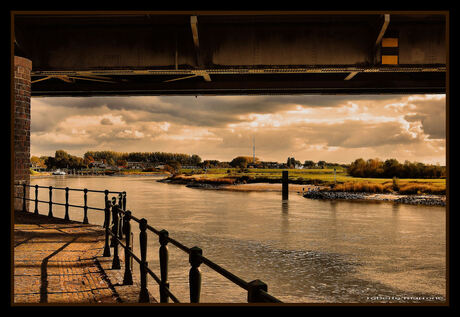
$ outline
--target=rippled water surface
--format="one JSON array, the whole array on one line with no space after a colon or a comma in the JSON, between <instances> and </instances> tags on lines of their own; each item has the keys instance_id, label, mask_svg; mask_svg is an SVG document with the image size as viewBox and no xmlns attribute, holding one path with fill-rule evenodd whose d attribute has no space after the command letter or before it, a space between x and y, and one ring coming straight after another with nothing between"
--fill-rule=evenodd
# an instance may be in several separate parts
<instances>
[{"instance_id":1,"label":"rippled water surface","mask_svg":"<svg viewBox=\"0 0 460 317\"><path fill-rule=\"evenodd\" d=\"M32 179L31 184L50 186L120 191L127 191L127 207L137 218L146 218L153 228L168 230L170 236L188 247L197 246L203 249L203 255L248 282L257 279L267 283L269 293L285 302L296 303L366 302L387 301L444 301L446 285L446 211L445 207L401 205L385 202L318 201L304 198L291 192L289 201L281 201L281 192L240 192L194 189L183 186L156 182L160 177L146 176L109 176L87 177L57 176ZM246 302L248 293L202 264L202 302ZM170 258L169 279L171 291L183 302L188 302L188 255L169 244ZM158 252L158 237L149 233L148 259L150 268L159 275ZM88 205L103 208L104 194L88 193ZM89 210L89 223L103 224L103 213ZM70 192L70 203L83 204L82 192ZM70 208L71 219L82 220L82 209ZM150 278L149 289L155 297L159 298L157 284ZM53 200L64 203L64 191L53 193ZM53 214L63 218L64 208L56 206ZM48 191L42 190L38 199L48 200ZM40 213L47 214L47 204L40 205ZM134 227L136 253L138 253L137 238L138 229Z\"/></svg>"}]
</instances>

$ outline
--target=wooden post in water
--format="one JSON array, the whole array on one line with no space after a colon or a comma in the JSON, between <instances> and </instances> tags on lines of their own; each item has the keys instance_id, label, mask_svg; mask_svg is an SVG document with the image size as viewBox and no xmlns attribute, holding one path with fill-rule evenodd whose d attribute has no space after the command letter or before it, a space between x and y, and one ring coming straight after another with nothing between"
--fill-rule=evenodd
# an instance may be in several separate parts
<instances>
[{"instance_id":1,"label":"wooden post in water","mask_svg":"<svg viewBox=\"0 0 460 317\"><path fill-rule=\"evenodd\" d=\"M288 171L282 171L282 200L288 200L289 195L288 182Z\"/></svg>"}]
</instances>

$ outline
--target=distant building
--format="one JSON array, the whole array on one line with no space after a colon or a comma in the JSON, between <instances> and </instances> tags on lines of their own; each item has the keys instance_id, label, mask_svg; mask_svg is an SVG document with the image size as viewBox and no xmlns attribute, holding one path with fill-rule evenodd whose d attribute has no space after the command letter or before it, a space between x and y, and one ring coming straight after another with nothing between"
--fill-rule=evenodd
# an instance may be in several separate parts
<instances>
[{"instance_id":1,"label":"distant building","mask_svg":"<svg viewBox=\"0 0 460 317\"><path fill-rule=\"evenodd\" d=\"M136 162L128 161L127 164L127 168L130 169L141 169L145 168L143 166L143 162Z\"/></svg>"},{"instance_id":2,"label":"distant building","mask_svg":"<svg viewBox=\"0 0 460 317\"><path fill-rule=\"evenodd\" d=\"M101 160L99 161L95 161L91 162L92 167L95 168L102 168L104 169L108 166Z\"/></svg>"}]
</instances>

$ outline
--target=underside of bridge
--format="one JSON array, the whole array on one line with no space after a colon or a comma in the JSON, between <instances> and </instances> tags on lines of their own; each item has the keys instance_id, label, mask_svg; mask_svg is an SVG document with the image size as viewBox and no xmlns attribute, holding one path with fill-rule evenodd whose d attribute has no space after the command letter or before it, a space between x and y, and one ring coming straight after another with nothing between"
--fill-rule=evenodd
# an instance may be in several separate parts
<instances>
[{"instance_id":1,"label":"underside of bridge","mask_svg":"<svg viewBox=\"0 0 460 317\"><path fill-rule=\"evenodd\" d=\"M17 12L14 16L14 37L15 55L24 57L32 61L31 82L32 96L159 95L244 94L301 93L332 94L417 93L444 93L446 82L446 13L426 13L396 14L388 13L342 14L291 12L150 12L54 14Z\"/></svg>"}]
</instances>

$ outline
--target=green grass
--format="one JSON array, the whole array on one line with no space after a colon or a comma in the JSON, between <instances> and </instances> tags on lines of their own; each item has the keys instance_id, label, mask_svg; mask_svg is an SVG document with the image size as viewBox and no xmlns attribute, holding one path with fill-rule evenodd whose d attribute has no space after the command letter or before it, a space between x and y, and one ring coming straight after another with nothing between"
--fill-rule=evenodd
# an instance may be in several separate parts
<instances>
[{"instance_id":1,"label":"green grass","mask_svg":"<svg viewBox=\"0 0 460 317\"><path fill-rule=\"evenodd\" d=\"M207 170L206 174L199 170L182 169L181 172L185 174L189 174L193 173L196 177L210 179L215 179L232 177L236 178L239 177L246 176L252 179L278 180L281 179L283 169L248 169L247 172L241 172L240 169L232 168L212 168ZM334 169L285 169L289 171L289 179L293 181L303 182L307 183L315 180L326 184L330 184L334 183ZM392 183L392 178L362 178L349 176L345 169L338 168L336 172L336 179L337 183L344 183L355 182L359 183L366 182L378 184ZM446 179L399 179L399 183L402 185L410 183L429 184L446 185ZM230 174L226 172L230 170Z\"/></svg>"}]
</instances>

